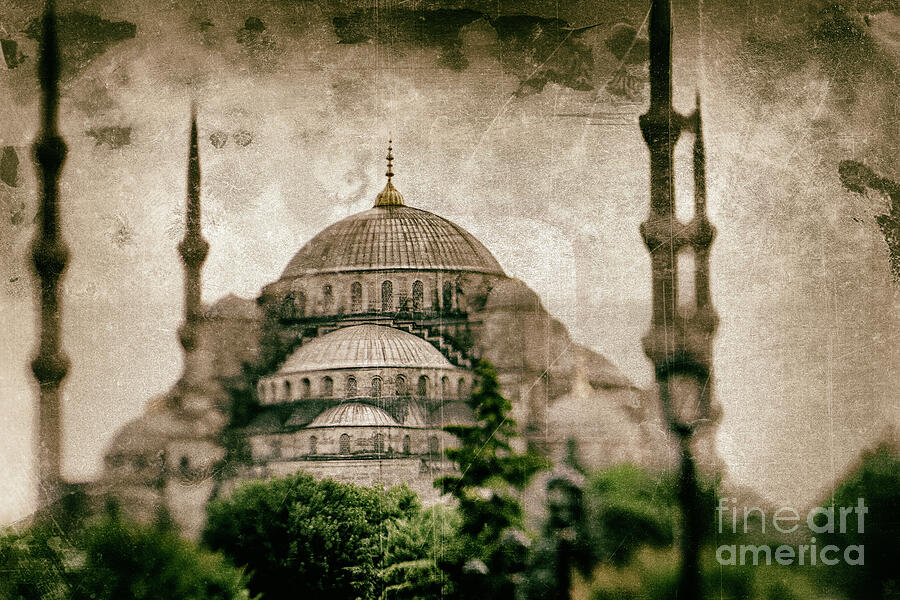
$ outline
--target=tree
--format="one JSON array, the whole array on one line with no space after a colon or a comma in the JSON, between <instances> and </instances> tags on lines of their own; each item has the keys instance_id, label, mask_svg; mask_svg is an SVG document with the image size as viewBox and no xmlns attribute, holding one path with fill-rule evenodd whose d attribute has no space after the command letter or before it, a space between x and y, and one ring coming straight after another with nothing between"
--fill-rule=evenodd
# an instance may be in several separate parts
<instances>
[{"instance_id":1,"label":"tree","mask_svg":"<svg viewBox=\"0 0 900 600\"><path fill-rule=\"evenodd\" d=\"M114 600L122 598L149 600L164 598L175 600L243 600L249 598L244 573L227 562L223 556L206 551L179 537L176 531L158 526L139 525L108 516L77 530L62 531L54 522L38 522L23 533L8 533L0 538L0 597L27 600Z\"/></svg>"},{"instance_id":2,"label":"tree","mask_svg":"<svg viewBox=\"0 0 900 600\"><path fill-rule=\"evenodd\" d=\"M380 594L383 550L387 540L389 526L394 521L413 518L420 510L417 496L404 486L389 489L360 487L331 480L316 481L312 476L302 473L295 476L245 484L237 489L230 498L213 501L207 506L208 518L202 539L211 548L221 550L237 564L247 566L251 573L250 588L253 593L261 593L266 600L305 597L323 597L374 599Z\"/></svg>"},{"instance_id":3,"label":"tree","mask_svg":"<svg viewBox=\"0 0 900 600\"><path fill-rule=\"evenodd\" d=\"M476 424L472 426L448 426L443 429L457 438L460 446L446 450L446 457L457 464L460 474L439 478L434 484L456 499L460 518L457 543L441 564L456 584L454 593L461 598L490 595L496 598L513 598L516 580L523 570L529 539L524 535L523 511L518 495L537 472L547 467L547 461L533 450L521 452L514 449L513 443L518 436L516 423L509 415L513 406L500 392L496 371L487 361L481 360L475 370L477 383L468 402L475 415Z\"/></svg>"},{"instance_id":4,"label":"tree","mask_svg":"<svg viewBox=\"0 0 900 600\"><path fill-rule=\"evenodd\" d=\"M459 524L458 514L452 509L438 504L411 517L393 521L387 524L387 542L384 547L383 560L386 566L382 572L382 579L385 586L382 596L383 600L415 600L445 597L449 591L448 582L438 564L453 542L455 531Z\"/></svg>"},{"instance_id":5,"label":"tree","mask_svg":"<svg viewBox=\"0 0 900 600\"><path fill-rule=\"evenodd\" d=\"M835 587L851 598L870 599L900 598L900 583L897 572L898 557L897 542L900 538L900 521L897 516L900 511L900 458L890 445L883 444L864 455L859 468L838 485L825 507L857 507L861 498L867 512L862 515L862 532L859 527L858 514L851 515L843 532L837 527L830 533L817 534L819 548L832 543L842 552L849 546L863 547L864 557L862 564L852 565L843 560L834 565L820 566L821 578L828 587Z\"/></svg>"}]
</instances>

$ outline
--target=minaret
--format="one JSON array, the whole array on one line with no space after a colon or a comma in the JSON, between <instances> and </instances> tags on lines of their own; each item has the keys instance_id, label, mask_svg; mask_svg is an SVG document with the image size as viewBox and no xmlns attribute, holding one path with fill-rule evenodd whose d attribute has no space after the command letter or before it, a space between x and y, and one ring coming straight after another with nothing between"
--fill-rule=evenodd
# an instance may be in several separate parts
<instances>
[{"instance_id":1,"label":"minaret","mask_svg":"<svg viewBox=\"0 0 900 600\"><path fill-rule=\"evenodd\" d=\"M59 281L68 263L68 250L61 236L58 198L60 172L67 153L66 145L59 135L57 127L60 62L54 7L52 0L48 0L43 17L38 70L41 88L41 131L33 149L41 188L38 230L32 244L32 258L34 269L40 280L40 333L39 350L31 366L39 387L39 399L37 409L39 508L47 507L61 498L63 491L63 482L61 474L61 418L60 385L68 371L69 361L60 347L60 318Z\"/></svg>"},{"instance_id":2,"label":"minaret","mask_svg":"<svg viewBox=\"0 0 900 600\"><path fill-rule=\"evenodd\" d=\"M651 97L649 109L640 119L640 127L650 154L650 211L647 220L641 224L641 234L650 253L652 266L652 327L643 339L645 353L654 364L659 381L674 372L696 374L705 377L701 401L709 406L712 338L717 326L717 318L710 302L708 263L709 249L716 232L706 216L705 160L700 111L699 95L694 113L687 117L675 112L671 100L671 12L669 0L653 0L650 11L650 75ZM683 130L693 131L695 137L693 152L695 211L690 223L682 223L676 218L674 184L674 148ZM678 285L677 256L682 251L694 252L694 306L687 306L677 298Z\"/></svg>"},{"instance_id":3,"label":"minaret","mask_svg":"<svg viewBox=\"0 0 900 600\"><path fill-rule=\"evenodd\" d=\"M203 317L201 297L201 270L209 249L209 243L202 237L201 226L201 210L200 199L201 177L198 146L198 136L196 120L196 108L192 106L187 182L187 195L184 237L178 247L184 266L185 273L184 290L184 302L185 320L178 332L184 351L184 370L181 382L191 388L200 373L196 351L198 340L198 329Z\"/></svg>"},{"instance_id":4,"label":"minaret","mask_svg":"<svg viewBox=\"0 0 900 600\"><path fill-rule=\"evenodd\" d=\"M671 100L671 0L652 0L649 22L651 99L648 112L640 117L640 127L650 154L650 214L640 229L651 256L652 270L652 320L650 329L643 339L645 354L653 361L663 414L670 429L679 439L681 458L679 493L683 514L681 538L682 561L677 596L685 600L698 600L704 596L699 554L706 515L701 502L692 447L696 431L719 417L711 405L712 369L712 339L717 326L717 318L710 302L708 263L709 250L715 232L706 215L705 162L699 96L694 113L688 118L674 111ZM683 129L693 130L694 214L690 222L683 223L676 217L674 185L674 147ZM678 255L683 252L693 253L694 276L693 303L678 298ZM684 390L674 380L687 380L695 385ZM711 444L710 435L704 441Z\"/></svg>"}]
</instances>

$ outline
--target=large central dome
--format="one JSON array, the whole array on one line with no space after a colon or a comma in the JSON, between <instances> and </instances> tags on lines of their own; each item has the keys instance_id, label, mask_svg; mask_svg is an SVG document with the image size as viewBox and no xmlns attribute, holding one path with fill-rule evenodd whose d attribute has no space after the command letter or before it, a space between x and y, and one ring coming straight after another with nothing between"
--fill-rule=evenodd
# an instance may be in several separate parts
<instances>
[{"instance_id":1,"label":"large central dome","mask_svg":"<svg viewBox=\"0 0 900 600\"><path fill-rule=\"evenodd\" d=\"M373 208L346 218L328 227L303 246L288 264L281 279L290 279L308 275L354 271L377 271L402 269L464 271L505 276L500 265L492 255L476 238L459 226L432 213L406 206L403 197L391 182L393 156L389 145L388 159L387 184L377 197Z\"/></svg>"},{"instance_id":2,"label":"large central dome","mask_svg":"<svg viewBox=\"0 0 900 600\"><path fill-rule=\"evenodd\" d=\"M432 213L403 205L381 205L346 218L326 228L301 248L288 264L282 276L287 279L314 274L353 271L372 271L396 269L438 270L466 271L499 275L504 275L502 268L493 256L476 238L459 226Z\"/></svg>"}]
</instances>

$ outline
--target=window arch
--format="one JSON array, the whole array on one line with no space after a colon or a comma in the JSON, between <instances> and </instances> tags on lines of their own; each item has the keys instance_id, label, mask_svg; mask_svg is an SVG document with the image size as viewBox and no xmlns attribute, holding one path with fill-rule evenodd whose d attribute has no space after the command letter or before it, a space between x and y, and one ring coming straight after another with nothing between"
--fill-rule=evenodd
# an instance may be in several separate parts
<instances>
[{"instance_id":1,"label":"window arch","mask_svg":"<svg viewBox=\"0 0 900 600\"><path fill-rule=\"evenodd\" d=\"M441 377L441 392L443 398L448 398L450 395L450 382L448 376Z\"/></svg>"},{"instance_id":2,"label":"window arch","mask_svg":"<svg viewBox=\"0 0 900 600\"><path fill-rule=\"evenodd\" d=\"M353 282L350 289L351 293L351 311L354 313L362 312L362 286L360 282Z\"/></svg>"},{"instance_id":3,"label":"window arch","mask_svg":"<svg viewBox=\"0 0 900 600\"><path fill-rule=\"evenodd\" d=\"M384 434L380 433L376 433L374 437L374 448L375 452L380 454L385 452L385 445Z\"/></svg>"},{"instance_id":4,"label":"window arch","mask_svg":"<svg viewBox=\"0 0 900 600\"><path fill-rule=\"evenodd\" d=\"M334 387L332 377L327 376L322 379L322 396L328 398L333 397L334 393Z\"/></svg>"},{"instance_id":5,"label":"window arch","mask_svg":"<svg viewBox=\"0 0 900 600\"><path fill-rule=\"evenodd\" d=\"M325 284L322 289L323 305L326 312L330 311L332 307L334 298L333 295L333 290L331 284Z\"/></svg>"},{"instance_id":6,"label":"window arch","mask_svg":"<svg viewBox=\"0 0 900 600\"><path fill-rule=\"evenodd\" d=\"M311 384L309 378L304 378L301 382L301 397L305 399L310 398L311 394Z\"/></svg>"},{"instance_id":7,"label":"window arch","mask_svg":"<svg viewBox=\"0 0 900 600\"><path fill-rule=\"evenodd\" d=\"M317 455L317 446L318 440L316 436L311 436L309 440L309 455Z\"/></svg>"},{"instance_id":8,"label":"window arch","mask_svg":"<svg viewBox=\"0 0 900 600\"><path fill-rule=\"evenodd\" d=\"M422 312L424 309L424 285L422 281L416 279L412 286L412 294L413 312Z\"/></svg>"},{"instance_id":9,"label":"window arch","mask_svg":"<svg viewBox=\"0 0 900 600\"><path fill-rule=\"evenodd\" d=\"M292 392L291 383L289 380L285 380L284 383L285 400L290 402L293 398L292 397Z\"/></svg>"},{"instance_id":10,"label":"window arch","mask_svg":"<svg viewBox=\"0 0 900 600\"><path fill-rule=\"evenodd\" d=\"M339 439L339 453L343 455L350 454L350 436L347 434L342 434Z\"/></svg>"},{"instance_id":11,"label":"window arch","mask_svg":"<svg viewBox=\"0 0 900 600\"><path fill-rule=\"evenodd\" d=\"M444 281L442 288L442 308L446 311L452 310L452 283L449 281Z\"/></svg>"},{"instance_id":12,"label":"window arch","mask_svg":"<svg viewBox=\"0 0 900 600\"><path fill-rule=\"evenodd\" d=\"M306 295L301 291L297 291L293 293L294 295L294 312L295 316L300 317L305 316L306 306Z\"/></svg>"},{"instance_id":13,"label":"window arch","mask_svg":"<svg viewBox=\"0 0 900 600\"><path fill-rule=\"evenodd\" d=\"M404 396L408 395L408 387L406 378L402 375L397 375L395 379L395 395L400 396Z\"/></svg>"},{"instance_id":14,"label":"window arch","mask_svg":"<svg viewBox=\"0 0 900 600\"><path fill-rule=\"evenodd\" d=\"M346 397L352 398L357 396L357 381L354 376L350 375L347 379Z\"/></svg>"},{"instance_id":15,"label":"window arch","mask_svg":"<svg viewBox=\"0 0 900 600\"><path fill-rule=\"evenodd\" d=\"M440 451L440 445L439 440L437 436L430 436L428 442L429 454L435 456L439 455Z\"/></svg>"},{"instance_id":16,"label":"window arch","mask_svg":"<svg viewBox=\"0 0 900 600\"><path fill-rule=\"evenodd\" d=\"M293 293L289 293L285 295L282 301L281 314L282 318L294 318L295 314L295 298Z\"/></svg>"},{"instance_id":17,"label":"window arch","mask_svg":"<svg viewBox=\"0 0 900 600\"><path fill-rule=\"evenodd\" d=\"M409 454L411 450L411 440L409 435L405 435L403 439L403 453L405 454Z\"/></svg>"},{"instance_id":18,"label":"window arch","mask_svg":"<svg viewBox=\"0 0 900 600\"><path fill-rule=\"evenodd\" d=\"M457 394L459 398L464 398L467 394L466 387L466 383L464 378L459 378L457 386Z\"/></svg>"},{"instance_id":19,"label":"window arch","mask_svg":"<svg viewBox=\"0 0 900 600\"><path fill-rule=\"evenodd\" d=\"M423 398L428 396L429 380L427 376L423 375L418 378L417 389L417 395Z\"/></svg>"},{"instance_id":20,"label":"window arch","mask_svg":"<svg viewBox=\"0 0 900 600\"><path fill-rule=\"evenodd\" d=\"M376 398L381 397L383 384L381 377L376 376L371 379L371 397Z\"/></svg>"},{"instance_id":21,"label":"window arch","mask_svg":"<svg viewBox=\"0 0 900 600\"><path fill-rule=\"evenodd\" d=\"M389 280L385 280L382 284L381 294L382 298L382 312L389 312L393 311L393 283Z\"/></svg>"}]
</instances>

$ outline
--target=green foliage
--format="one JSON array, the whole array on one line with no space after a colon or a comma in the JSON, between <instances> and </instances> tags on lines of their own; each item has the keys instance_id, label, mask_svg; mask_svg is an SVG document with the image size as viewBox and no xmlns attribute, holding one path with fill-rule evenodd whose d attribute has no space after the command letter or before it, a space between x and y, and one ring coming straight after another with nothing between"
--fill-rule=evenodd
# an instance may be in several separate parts
<instances>
[{"instance_id":1,"label":"green foliage","mask_svg":"<svg viewBox=\"0 0 900 600\"><path fill-rule=\"evenodd\" d=\"M574 570L587 577L596 563L596 547L588 521L584 499L584 473L577 461L575 442L569 439L567 456L563 466L552 473L547 483L547 516L542 533L531 554L525 579L519 586L517 598L525 600L568 600Z\"/></svg>"},{"instance_id":2,"label":"green foliage","mask_svg":"<svg viewBox=\"0 0 900 600\"><path fill-rule=\"evenodd\" d=\"M385 586L382 596L385 600L409 600L442 597L449 592L448 582L438 565L442 558L454 542L454 535L459 523L457 512L442 505L436 505L410 517L395 520L387 524L387 542L384 548L383 561L387 566L382 572L382 579Z\"/></svg>"},{"instance_id":3,"label":"green foliage","mask_svg":"<svg viewBox=\"0 0 900 600\"><path fill-rule=\"evenodd\" d=\"M419 510L418 498L404 486L390 489L368 488L326 480L318 481L306 473L294 476L243 485L228 499L214 501L207 507L208 519L202 540L212 548L221 550L237 564L246 565L251 572L250 589L255 593L262 593L266 600L301 597L376 598L380 593L384 551L394 522L415 517ZM399 558L404 543L398 541L393 551Z\"/></svg>"},{"instance_id":4,"label":"green foliage","mask_svg":"<svg viewBox=\"0 0 900 600\"><path fill-rule=\"evenodd\" d=\"M513 442L518 435L515 421L508 416L513 406L501 394L496 372L487 361L481 360L475 370L477 382L469 403L475 414L476 425L472 426L451 426L444 429L458 438L459 446L445 450L447 457L458 465L460 474L439 478L434 484L457 499L460 518L457 544L441 563L456 584L455 593L461 597L490 594L503 598L512 597L517 572L524 568L524 547L528 542L521 531L524 526L522 509L518 495L537 472L547 467L547 461L534 451L518 452L513 447Z\"/></svg>"},{"instance_id":5,"label":"green foliage","mask_svg":"<svg viewBox=\"0 0 900 600\"><path fill-rule=\"evenodd\" d=\"M585 501L587 522L594 528L591 535L597 551L597 566L587 580L575 585L594 600L667 600L675 598L680 574L680 552L676 543L680 535L681 513L678 497L678 479L671 474L654 474L632 465L620 465L599 472L588 478ZM789 542L768 533L762 536L758 531L734 535L727 531L722 535L716 533L715 522L717 499L713 485L700 483L700 505L709 518L703 520L710 525L703 533L701 555L702 581L708 596L742 600L800 600L820 597L808 571L779 565L719 565L715 555L717 544L769 544L773 546Z\"/></svg>"},{"instance_id":6,"label":"green foliage","mask_svg":"<svg viewBox=\"0 0 900 600\"><path fill-rule=\"evenodd\" d=\"M644 546L659 548L670 545L673 541L673 534L680 517L675 480L670 476L655 475L638 467L630 465L618 465L600 472L589 478L587 485L587 508L597 546L598 560L620 566L627 564L638 549Z\"/></svg>"},{"instance_id":7,"label":"green foliage","mask_svg":"<svg viewBox=\"0 0 900 600\"><path fill-rule=\"evenodd\" d=\"M865 455L859 468L835 489L833 496L833 505L837 507L856 507L860 498L868 509L868 513L864 515L863 532L858 531L856 514L851 517L844 533L839 532L837 527L834 533L817 534L819 548L829 543L837 546L841 551L849 545L864 546L864 565L848 565L843 559L834 566L820 566L821 577L830 587L834 587L851 598L867 599L900 598L900 583L897 572L898 558L897 544L900 538L900 458L895 451L884 445Z\"/></svg>"},{"instance_id":8,"label":"green foliage","mask_svg":"<svg viewBox=\"0 0 900 600\"><path fill-rule=\"evenodd\" d=\"M175 531L155 526L142 526L107 517L82 529L65 534L53 523L40 523L21 533L8 533L0 539L0 596L9 599L114 600L125 598L137 600L165 598L175 600L234 600L250 598L243 573L229 564L221 555L202 550L178 536Z\"/></svg>"}]
</instances>

